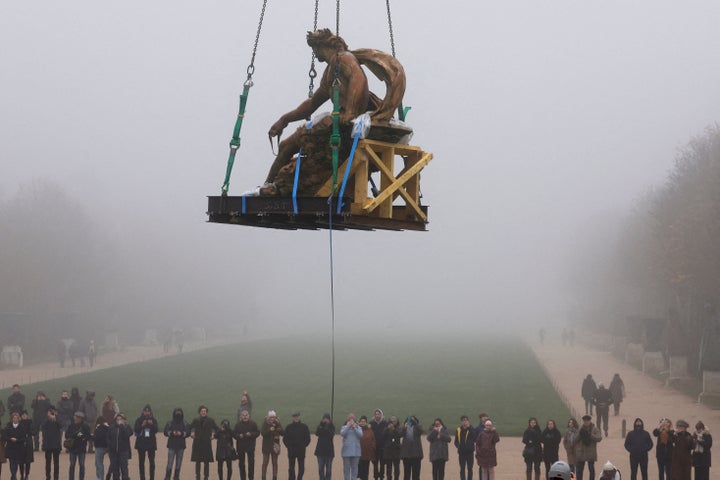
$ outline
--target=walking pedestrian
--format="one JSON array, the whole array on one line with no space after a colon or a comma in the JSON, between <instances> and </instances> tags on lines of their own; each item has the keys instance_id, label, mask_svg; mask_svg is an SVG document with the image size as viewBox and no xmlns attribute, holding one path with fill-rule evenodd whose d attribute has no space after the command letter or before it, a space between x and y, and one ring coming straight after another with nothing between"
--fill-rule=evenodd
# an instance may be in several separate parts
<instances>
[{"instance_id":1,"label":"walking pedestrian","mask_svg":"<svg viewBox=\"0 0 720 480\"><path fill-rule=\"evenodd\" d=\"M633 424L633 429L626 436L624 444L625 449L629 452L629 457L631 472L631 480L637 480L637 472L639 466L641 475L642 480L648 480L648 453L653 447L653 443L649 433L644 428L644 423L642 419L636 418Z\"/></svg>"},{"instance_id":2,"label":"walking pedestrian","mask_svg":"<svg viewBox=\"0 0 720 480\"><path fill-rule=\"evenodd\" d=\"M586 378L582 381L581 394L585 402L585 415L592 415L593 410L592 409L594 399L597 388L597 386L591 374L588 374Z\"/></svg>"},{"instance_id":3,"label":"walking pedestrian","mask_svg":"<svg viewBox=\"0 0 720 480\"><path fill-rule=\"evenodd\" d=\"M604 431L605 437L607 437L609 428L608 422L609 416L609 409L610 405L613 401L610 391L605 388L604 384L600 382L594 396L594 402L596 409L597 427Z\"/></svg>"},{"instance_id":4,"label":"walking pedestrian","mask_svg":"<svg viewBox=\"0 0 720 480\"><path fill-rule=\"evenodd\" d=\"M625 388L624 383L619 374L615 373L611 381L609 386L609 390L611 395L614 412L614 416L618 416L620 411L620 405L625 397Z\"/></svg>"}]
</instances>

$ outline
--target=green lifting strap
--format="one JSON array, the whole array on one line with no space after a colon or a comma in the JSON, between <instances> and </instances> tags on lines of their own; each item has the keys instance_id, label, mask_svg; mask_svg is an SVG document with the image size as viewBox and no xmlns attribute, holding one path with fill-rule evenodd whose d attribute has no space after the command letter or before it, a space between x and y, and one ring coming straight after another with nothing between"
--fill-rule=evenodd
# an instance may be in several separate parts
<instances>
[{"instance_id":1,"label":"green lifting strap","mask_svg":"<svg viewBox=\"0 0 720 480\"><path fill-rule=\"evenodd\" d=\"M225 178L224 182L221 188L223 196L226 196L229 188L229 184L236 154L241 142L240 133L245 113L246 106L250 88L253 84L251 80L245 81L243 92L240 96L239 107L239 111L233 132L232 138L229 144L230 149Z\"/></svg>"},{"instance_id":2,"label":"green lifting strap","mask_svg":"<svg viewBox=\"0 0 720 480\"><path fill-rule=\"evenodd\" d=\"M339 149L341 142L339 127L340 103L340 82L337 77L333 83L333 113L332 111L333 129L330 139L330 144L332 151L332 162L333 174L332 193L334 194L337 188L337 181L339 162Z\"/></svg>"}]
</instances>

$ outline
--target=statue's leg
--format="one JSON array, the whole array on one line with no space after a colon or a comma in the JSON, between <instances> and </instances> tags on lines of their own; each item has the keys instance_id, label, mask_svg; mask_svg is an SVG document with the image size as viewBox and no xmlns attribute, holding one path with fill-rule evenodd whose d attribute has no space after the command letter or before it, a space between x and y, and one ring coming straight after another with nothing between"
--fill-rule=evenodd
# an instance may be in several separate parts
<instances>
[{"instance_id":1,"label":"statue's leg","mask_svg":"<svg viewBox=\"0 0 720 480\"><path fill-rule=\"evenodd\" d=\"M267 184L272 183L282 167L290 163L294 155L297 154L300 148L300 143L299 141L301 132L306 128L301 127L279 144L278 153L270 169L265 182Z\"/></svg>"}]
</instances>

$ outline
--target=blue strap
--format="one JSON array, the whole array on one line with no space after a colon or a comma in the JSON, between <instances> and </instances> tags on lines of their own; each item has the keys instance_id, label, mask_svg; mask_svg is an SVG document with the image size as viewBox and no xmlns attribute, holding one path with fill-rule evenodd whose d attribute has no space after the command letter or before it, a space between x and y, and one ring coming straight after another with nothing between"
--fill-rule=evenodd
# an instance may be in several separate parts
<instances>
[{"instance_id":1,"label":"blue strap","mask_svg":"<svg viewBox=\"0 0 720 480\"><path fill-rule=\"evenodd\" d=\"M243 196L241 198L241 212L244 216L246 213L246 198L247 197Z\"/></svg>"},{"instance_id":2,"label":"blue strap","mask_svg":"<svg viewBox=\"0 0 720 480\"><path fill-rule=\"evenodd\" d=\"M362 126L360 126L353 140L351 150L340 191L339 196L337 210L337 214L340 214L344 203L342 200L345 191L346 185L348 180L354 157L362 128Z\"/></svg>"},{"instance_id":3,"label":"blue strap","mask_svg":"<svg viewBox=\"0 0 720 480\"><path fill-rule=\"evenodd\" d=\"M294 213L298 215L297 196L297 191L298 187L301 164L302 152L302 148L298 151L298 155L296 163L294 181L292 194L292 198ZM312 121L307 123L306 129L309 130L312 128Z\"/></svg>"}]
</instances>

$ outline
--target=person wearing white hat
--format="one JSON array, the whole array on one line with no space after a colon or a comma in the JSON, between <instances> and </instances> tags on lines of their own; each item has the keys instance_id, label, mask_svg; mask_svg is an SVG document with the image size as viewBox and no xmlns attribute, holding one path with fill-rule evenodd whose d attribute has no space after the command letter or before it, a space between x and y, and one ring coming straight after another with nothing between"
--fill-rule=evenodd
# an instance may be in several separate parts
<instances>
[{"instance_id":1,"label":"person wearing white hat","mask_svg":"<svg viewBox=\"0 0 720 480\"><path fill-rule=\"evenodd\" d=\"M278 458L280 451L280 437L285 433L275 411L270 409L261 427L262 443L262 453L263 457L262 468L262 480L266 480L268 464L272 461L272 479L277 480L278 470Z\"/></svg>"},{"instance_id":2,"label":"person wearing white hat","mask_svg":"<svg viewBox=\"0 0 720 480\"><path fill-rule=\"evenodd\" d=\"M602 473L599 480L621 480L621 475L618 469L608 460L604 465Z\"/></svg>"}]
</instances>

